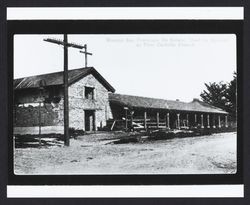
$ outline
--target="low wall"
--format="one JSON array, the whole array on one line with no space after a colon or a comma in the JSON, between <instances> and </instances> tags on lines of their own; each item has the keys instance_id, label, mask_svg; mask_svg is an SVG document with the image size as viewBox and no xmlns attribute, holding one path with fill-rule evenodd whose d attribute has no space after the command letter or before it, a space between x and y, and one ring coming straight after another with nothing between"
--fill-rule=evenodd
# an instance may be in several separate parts
<instances>
[{"instance_id":1,"label":"low wall","mask_svg":"<svg viewBox=\"0 0 250 205\"><path fill-rule=\"evenodd\" d=\"M16 135L22 135L31 134L35 135L39 134L39 127L37 126L35 127L14 127L13 134ZM64 132L64 126L43 126L45 127L41 127L41 134L50 134L54 133L59 134L63 134Z\"/></svg>"}]
</instances>

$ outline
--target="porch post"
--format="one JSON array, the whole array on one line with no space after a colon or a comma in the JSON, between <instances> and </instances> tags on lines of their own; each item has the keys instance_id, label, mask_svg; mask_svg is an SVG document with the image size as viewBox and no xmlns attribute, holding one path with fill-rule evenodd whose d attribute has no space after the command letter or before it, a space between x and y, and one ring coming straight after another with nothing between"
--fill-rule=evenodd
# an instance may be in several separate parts
<instances>
[{"instance_id":1,"label":"porch post","mask_svg":"<svg viewBox=\"0 0 250 205\"><path fill-rule=\"evenodd\" d=\"M85 122L86 124L85 119L85 109L82 114L82 119L83 117L84 121L82 125L84 131L86 131Z\"/></svg>"},{"instance_id":2,"label":"porch post","mask_svg":"<svg viewBox=\"0 0 250 205\"><path fill-rule=\"evenodd\" d=\"M204 128L203 119L203 114L201 114L201 128Z\"/></svg>"},{"instance_id":3,"label":"porch post","mask_svg":"<svg viewBox=\"0 0 250 205\"><path fill-rule=\"evenodd\" d=\"M157 117L156 121L157 119L157 128L159 128L159 112L157 112L156 119Z\"/></svg>"},{"instance_id":4,"label":"porch post","mask_svg":"<svg viewBox=\"0 0 250 205\"><path fill-rule=\"evenodd\" d=\"M195 124L194 124L196 128L197 126L197 114L194 115L195 119Z\"/></svg>"},{"instance_id":5,"label":"porch post","mask_svg":"<svg viewBox=\"0 0 250 205\"><path fill-rule=\"evenodd\" d=\"M216 128L215 121L215 114L213 114L213 128Z\"/></svg>"},{"instance_id":6,"label":"porch post","mask_svg":"<svg viewBox=\"0 0 250 205\"><path fill-rule=\"evenodd\" d=\"M145 110L144 115L144 128L147 129L147 112Z\"/></svg>"},{"instance_id":7,"label":"porch post","mask_svg":"<svg viewBox=\"0 0 250 205\"><path fill-rule=\"evenodd\" d=\"M218 115L218 127L221 128L220 115Z\"/></svg>"},{"instance_id":8,"label":"porch post","mask_svg":"<svg viewBox=\"0 0 250 205\"><path fill-rule=\"evenodd\" d=\"M133 127L133 117L134 111L132 109L130 113L131 115L131 122L130 126L131 124L131 129L134 130Z\"/></svg>"},{"instance_id":9,"label":"porch post","mask_svg":"<svg viewBox=\"0 0 250 205\"><path fill-rule=\"evenodd\" d=\"M171 117L169 115L171 114L167 113L167 128L170 129L170 121L169 117Z\"/></svg>"},{"instance_id":10,"label":"porch post","mask_svg":"<svg viewBox=\"0 0 250 205\"><path fill-rule=\"evenodd\" d=\"M210 117L208 113L207 116L207 128L210 128Z\"/></svg>"},{"instance_id":11,"label":"porch post","mask_svg":"<svg viewBox=\"0 0 250 205\"><path fill-rule=\"evenodd\" d=\"M226 114L225 119L225 126L227 129L228 125L228 116Z\"/></svg>"},{"instance_id":12,"label":"porch post","mask_svg":"<svg viewBox=\"0 0 250 205\"><path fill-rule=\"evenodd\" d=\"M94 131L97 131L96 120L96 111L94 111L93 120L93 127Z\"/></svg>"},{"instance_id":13,"label":"porch post","mask_svg":"<svg viewBox=\"0 0 250 205\"><path fill-rule=\"evenodd\" d=\"M187 120L186 126L189 127L189 115L187 113L186 118L186 122Z\"/></svg>"},{"instance_id":14,"label":"porch post","mask_svg":"<svg viewBox=\"0 0 250 205\"><path fill-rule=\"evenodd\" d=\"M126 107L124 107L125 111L125 131L129 130L128 129L128 112L127 114L128 108Z\"/></svg>"},{"instance_id":15,"label":"porch post","mask_svg":"<svg viewBox=\"0 0 250 205\"><path fill-rule=\"evenodd\" d=\"M180 129L180 114L178 112L177 117L177 129Z\"/></svg>"}]
</instances>

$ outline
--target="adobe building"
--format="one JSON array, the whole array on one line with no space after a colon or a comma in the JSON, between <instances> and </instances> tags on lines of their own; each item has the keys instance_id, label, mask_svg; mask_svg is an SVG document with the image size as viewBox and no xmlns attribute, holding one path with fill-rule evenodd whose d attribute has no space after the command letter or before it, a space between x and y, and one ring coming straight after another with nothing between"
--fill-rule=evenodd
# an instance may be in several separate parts
<instances>
[{"instance_id":1,"label":"adobe building","mask_svg":"<svg viewBox=\"0 0 250 205\"><path fill-rule=\"evenodd\" d=\"M39 122L39 114L41 118L40 123L42 126L42 133L59 133L57 132L63 133L64 118L63 113L64 106L63 99L63 72L53 73L28 77L14 80L14 117L13 121L14 127L14 133L37 133ZM109 103L108 94L111 92L115 92L114 88L92 67L84 68L69 70L68 74L69 78L69 127L73 128L77 130L93 131L106 125L106 121L110 118L112 118Z\"/></svg>"},{"instance_id":2,"label":"adobe building","mask_svg":"<svg viewBox=\"0 0 250 205\"><path fill-rule=\"evenodd\" d=\"M228 113L216 107L207 104L196 99L189 103L159 99L117 94L114 93L115 89L92 67L69 70L69 127L76 130L93 131L101 129L108 125L111 130L119 123L126 127L142 128L146 129L150 128L185 129L197 127L203 128L228 127L227 117ZM63 107L63 72L56 72L42 75L27 77L14 80L14 101L13 116L14 134L37 134L40 125L42 128L42 133L63 133L64 126Z\"/></svg>"},{"instance_id":3,"label":"adobe building","mask_svg":"<svg viewBox=\"0 0 250 205\"><path fill-rule=\"evenodd\" d=\"M109 100L113 118L119 123L122 119L122 121L129 121L125 123L127 127L132 126L139 129L144 128L144 129L151 128L182 129L199 128L215 128L228 127L228 113L219 108L212 106L197 99L193 99L193 101L188 103L177 100L169 100L135 96L110 93L109 96Z\"/></svg>"}]
</instances>

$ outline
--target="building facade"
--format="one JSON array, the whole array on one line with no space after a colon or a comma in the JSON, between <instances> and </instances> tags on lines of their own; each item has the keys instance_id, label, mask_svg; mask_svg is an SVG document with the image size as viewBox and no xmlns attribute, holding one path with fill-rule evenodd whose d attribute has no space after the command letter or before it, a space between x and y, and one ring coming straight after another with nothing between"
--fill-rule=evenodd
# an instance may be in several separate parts
<instances>
[{"instance_id":1,"label":"building facade","mask_svg":"<svg viewBox=\"0 0 250 205\"><path fill-rule=\"evenodd\" d=\"M118 121L116 122L127 120L126 127L132 127L140 129L155 128L178 129L203 128L216 128L227 127L229 126L228 119L228 113L221 109L210 105L199 100L195 99L191 102L188 103L177 100L175 101L171 100L159 99L144 97L127 95L123 95L111 93L109 95L109 99L112 115Z\"/></svg>"},{"instance_id":2,"label":"building facade","mask_svg":"<svg viewBox=\"0 0 250 205\"><path fill-rule=\"evenodd\" d=\"M14 124L14 133L20 134L27 133L37 133L38 127L41 126L43 133L63 133L64 117L63 111L64 109L63 82L63 73L61 72L55 73L18 79L14 80ZM69 87L68 91L69 99L69 127L76 130L93 131L100 129L105 126L108 119L112 118L110 109L108 96L110 92L115 92L114 88L93 68L82 68L82 69L69 70Z\"/></svg>"},{"instance_id":3,"label":"building facade","mask_svg":"<svg viewBox=\"0 0 250 205\"><path fill-rule=\"evenodd\" d=\"M68 74L69 78L69 127L76 130L95 131L107 126L107 122L111 122L110 129L112 130L115 125L120 123L124 128L141 128L139 129L158 128L176 129L187 128L213 128L228 127L227 117L228 113L218 108L207 104L196 99L189 103L159 99L117 94L114 93L115 89L92 67L70 70ZM40 126L42 133L63 133L64 126L64 117L63 113L64 107L63 84L63 72L53 73L23 78L14 80L14 103L13 116L14 134L37 134Z\"/></svg>"}]
</instances>

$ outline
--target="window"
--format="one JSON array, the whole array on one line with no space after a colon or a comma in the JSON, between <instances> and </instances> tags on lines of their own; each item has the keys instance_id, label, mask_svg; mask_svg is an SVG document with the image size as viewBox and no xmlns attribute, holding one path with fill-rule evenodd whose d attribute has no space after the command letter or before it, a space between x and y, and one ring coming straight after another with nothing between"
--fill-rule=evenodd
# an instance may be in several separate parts
<instances>
[{"instance_id":1,"label":"window","mask_svg":"<svg viewBox=\"0 0 250 205\"><path fill-rule=\"evenodd\" d=\"M90 87L85 87L85 98L88 99L94 99L94 88Z\"/></svg>"}]
</instances>

